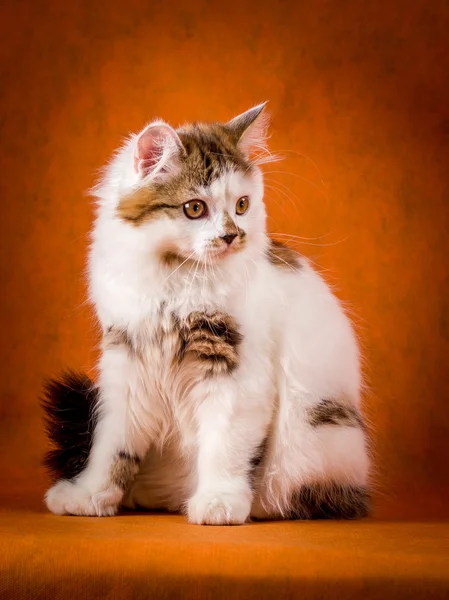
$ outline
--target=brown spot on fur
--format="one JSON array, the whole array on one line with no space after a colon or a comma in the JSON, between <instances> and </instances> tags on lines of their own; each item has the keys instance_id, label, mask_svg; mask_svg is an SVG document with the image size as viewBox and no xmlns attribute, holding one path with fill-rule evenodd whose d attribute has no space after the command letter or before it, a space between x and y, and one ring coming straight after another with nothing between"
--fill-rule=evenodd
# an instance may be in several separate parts
<instances>
[{"instance_id":1,"label":"brown spot on fur","mask_svg":"<svg viewBox=\"0 0 449 600\"><path fill-rule=\"evenodd\" d=\"M326 483L322 482L303 486L293 494L291 502L291 511L289 515L289 519L355 519L367 516L369 512L370 500L370 494L366 487L362 486L348 485L331 482Z\"/></svg>"},{"instance_id":2,"label":"brown spot on fur","mask_svg":"<svg viewBox=\"0 0 449 600\"><path fill-rule=\"evenodd\" d=\"M164 266L171 267L175 267L180 264L184 262L188 262L181 256L175 252L169 250L169 251L164 252L161 256L161 261Z\"/></svg>"},{"instance_id":3,"label":"brown spot on fur","mask_svg":"<svg viewBox=\"0 0 449 600\"><path fill-rule=\"evenodd\" d=\"M267 253L269 261L275 266L280 268L293 270L296 271L301 268L301 262L300 264L298 253L288 247L281 242L270 239L270 244Z\"/></svg>"},{"instance_id":4,"label":"brown spot on fur","mask_svg":"<svg viewBox=\"0 0 449 600\"><path fill-rule=\"evenodd\" d=\"M111 482L120 489L126 490L137 473L139 469L140 460L137 455L131 455L125 452L119 452L112 466L111 465L110 476Z\"/></svg>"},{"instance_id":5,"label":"brown spot on fur","mask_svg":"<svg viewBox=\"0 0 449 600\"><path fill-rule=\"evenodd\" d=\"M135 225L139 225L144 221L164 215L170 218L175 218L180 212L182 205L169 203L166 198L160 196L158 193L160 187L154 183L152 187L148 186L142 187L121 198L117 208L117 215L121 218Z\"/></svg>"},{"instance_id":6,"label":"brown spot on fur","mask_svg":"<svg viewBox=\"0 0 449 600\"><path fill-rule=\"evenodd\" d=\"M212 240L211 240L210 244L214 247L218 247L222 246L223 242L223 238L226 236L233 235L237 236L233 244L233 250L238 251L242 250L246 244L246 232L242 229L238 227L232 218L226 210L223 216L223 229L221 235Z\"/></svg>"},{"instance_id":7,"label":"brown spot on fur","mask_svg":"<svg viewBox=\"0 0 449 600\"><path fill-rule=\"evenodd\" d=\"M227 211L224 213L223 220L223 234L226 235L238 235L239 233L239 229Z\"/></svg>"},{"instance_id":8,"label":"brown spot on fur","mask_svg":"<svg viewBox=\"0 0 449 600\"><path fill-rule=\"evenodd\" d=\"M249 479L251 487L255 488L255 483L257 479L257 474L263 462L265 456L267 452L268 444L268 438L266 437L255 450L252 458L250 462L249 471Z\"/></svg>"},{"instance_id":9,"label":"brown spot on fur","mask_svg":"<svg viewBox=\"0 0 449 600\"><path fill-rule=\"evenodd\" d=\"M110 326L106 331L103 337L102 345L104 349L115 346L126 346L128 350L134 353L136 352L136 347L126 328L117 326Z\"/></svg>"},{"instance_id":10,"label":"brown spot on fur","mask_svg":"<svg viewBox=\"0 0 449 600\"><path fill-rule=\"evenodd\" d=\"M308 409L308 419L310 424L314 427L326 425L332 425L352 427L359 427L363 428L364 424L362 418L357 409L352 406L344 404L332 399L324 399L317 405Z\"/></svg>"},{"instance_id":11,"label":"brown spot on fur","mask_svg":"<svg viewBox=\"0 0 449 600\"><path fill-rule=\"evenodd\" d=\"M188 355L193 356L201 365L209 375L223 374L232 372L239 365L238 347L242 341L242 337L233 318L226 314L217 312L211 315L200 312L193 312L188 317L186 321L181 324L180 332L182 339L182 345L179 357L179 361Z\"/></svg>"}]
</instances>

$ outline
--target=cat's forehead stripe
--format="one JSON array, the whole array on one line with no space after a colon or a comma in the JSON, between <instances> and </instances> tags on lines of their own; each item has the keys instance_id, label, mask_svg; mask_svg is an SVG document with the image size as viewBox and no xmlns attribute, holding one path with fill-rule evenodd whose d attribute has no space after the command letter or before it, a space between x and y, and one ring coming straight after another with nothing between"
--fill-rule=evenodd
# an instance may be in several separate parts
<instances>
[{"instance_id":1,"label":"cat's forehead stripe","mask_svg":"<svg viewBox=\"0 0 449 600\"><path fill-rule=\"evenodd\" d=\"M250 166L224 128L218 125L192 125L177 131L186 151L185 165L186 175L190 176L192 182L201 185L208 185L226 171L234 169L248 170Z\"/></svg>"}]
</instances>

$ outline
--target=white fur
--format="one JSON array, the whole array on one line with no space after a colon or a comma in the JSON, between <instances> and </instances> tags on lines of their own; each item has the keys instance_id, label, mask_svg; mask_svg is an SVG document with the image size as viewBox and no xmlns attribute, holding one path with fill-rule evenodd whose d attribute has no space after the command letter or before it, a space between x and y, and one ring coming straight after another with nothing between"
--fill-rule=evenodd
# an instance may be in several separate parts
<instances>
[{"instance_id":1,"label":"white fur","mask_svg":"<svg viewBox=\"0 0 449 600\"><path fill-rule=\"evenodd\" d=\"M73 482L59 482L47 494L47 506L55 513L112 515L121 501L132 508L136 504L150 508L185 509L191 523L244 523L251 513L256 516L285 515L292 492L304 483L331 480L336 482L366 485L369 467L363 430L357 428L324 426L312 428L305 417L306 410L324 398L344 398L355 406L359 404L361 382L358 349L353 330L336 297L304 258L298 270L276 267L268 261L262 174L257 168L252 176L230 171L194 196L207 201L211 217L203 221L159 219L136 227L121 220L114 213L121 195L146 182L133 167L138 138L134 135L111 163L96 193L98 200L98 214L93 232L89 266L91 297L104 332L110 325L124 326L145 348L140 359L132 358L122 346L106 347L100 361L101 415L87 469ZM221 311L235 317L243 337L238 368L233 374L202 380L195 366L187 364L175 373L170 366L173 350L169 337L161 344L154 343L158 328L169 330L171 312L183 317L196 310ZM120 449L145 458L141 471L123 500L121 492L111 486L108 475L113 455ZM221 256L207 242L221 233L225 210L249 235L245 250ZM247 480L248 464L255 450L269 433L267 453L254 494ZM178 268L163 266L158 258L162 250L172 248L199 261L194 267L190 261ZM251 204L247 215L234 216L237 199L248 194Z\"/></svg>"}]
</instances>

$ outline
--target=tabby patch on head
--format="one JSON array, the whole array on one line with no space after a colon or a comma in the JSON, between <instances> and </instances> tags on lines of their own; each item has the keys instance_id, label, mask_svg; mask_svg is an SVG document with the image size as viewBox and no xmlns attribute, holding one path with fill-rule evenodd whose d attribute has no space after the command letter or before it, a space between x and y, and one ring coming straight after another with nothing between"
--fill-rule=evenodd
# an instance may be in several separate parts
<instances>
[{"instance_id":1,"label":"tabby patch on head","mask_svg":"<svg viewBox=\"0 0 449 600\"><path fill-rule=\"evenodd\" d=\"M239 169L246 173L251 167L250 163L246 160L222 125L193 125L177 132L182 143L182 147L179 151L179 167L176 173L170 178L162 182L153 182L141 187L122 197L117 210L119 216L123 219L137 225L147 220L165 216L172 219L182 217L184 204L196 195L197 190L208 186L227 171Z\"/></svg>"},{"instance_id":2,"label":"tabby patch on head","mask_svg":"<svg viewBox=\"0 0 449 600\"><path fill-rule=\"evenodd\" d=\"M182 217L184 204L194 198L198 190L206 188L225 173L234 170L239 170L243 173L248 173L255 166L250 159L251 147L261 143L266 134L267 120L261 117L265 104L256 107L227 123L214 123L210 124L198 123L190 124L175 130L163 122L157 122L150 125L140 134L137 140L134 161L135 170L140 176L142 181L128 193L122 196L117 208L117 213L120 218L138 226L145 221L163 216L173 219Z\"/></svg>"}]
</instances>

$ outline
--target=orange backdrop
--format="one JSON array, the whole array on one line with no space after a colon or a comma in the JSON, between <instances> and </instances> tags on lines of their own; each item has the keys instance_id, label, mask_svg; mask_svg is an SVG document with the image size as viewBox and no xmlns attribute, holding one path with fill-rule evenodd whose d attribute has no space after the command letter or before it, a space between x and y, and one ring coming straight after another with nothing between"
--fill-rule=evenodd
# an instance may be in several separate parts
<instances>
[{"instance_id":1,"label":"orange backdrop","mask_svg":"<svg viewBox=\"0 0 449 600\"><path fill-rule=\"evenodd\" d=\"M42 379L66 366L91 370L95 363L97 338L91 311L85 303L84 267L93 207L85 192L122 137L159 115L175 125L190 119L226 119L267 98L273 115L271 147L285 154L285 162L267 167L267 199L271 230L311 239L292 240L292 244L315 261L353 314L364 348L368 386L366 410L372 425L377 469L376 514L381 517L449 517L448 376L449 332L447 263L449 256L449 47L449 7L444 1L361 2L357 0L188 2L155 0L43 2L19 0L1 5L0 43L1 279L0 450L2 478L41 493L47 483L39 463L46 444L41 428L38 397Z\"/></svg>"}]
</instances>

